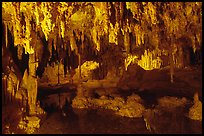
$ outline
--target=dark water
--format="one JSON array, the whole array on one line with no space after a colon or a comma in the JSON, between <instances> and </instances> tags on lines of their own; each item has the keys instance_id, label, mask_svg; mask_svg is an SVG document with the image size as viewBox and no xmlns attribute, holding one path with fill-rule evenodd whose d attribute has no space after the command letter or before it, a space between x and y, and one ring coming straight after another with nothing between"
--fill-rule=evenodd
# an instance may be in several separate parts
<instances>
[{"instance_id":1,"label":"dark water","mask_svg":"<svg viewBox=\"0 0 204 136\"><path fill-rule=\"evenodd\" d=\"M151 125L153 129L151 131L147 130L143 117L141 118L134 118L122 117L117 115L113 113L113 111L102 109L73 109L69 103L63 112L67 114L64 117L61 110L50 108L50 111L48 106L46 110L48 114L46 118L41 121L41 125L40 129L35 133L40 134L156 134L198 134L202 134L202 122L196 121L191 120L185 116L187 113L189 107L185 109L179 109L171 110L163 108L159 109L160 113L153 118ZM142 99L146 102L144 104L146 108L152 108L152 105L157 105L156 98L161 97L150 93L143 93L141 95ZM127 94L131 96L131 93Z\"/></svg>"},{"instance_id":2,"label":"dark water","mask_svg":"<svg viewBox=\"0 0 204 136\"><path fill-rule=\"evenodd\" d=\"M105 110L86 110L74 109L74 111L69 113L65 118L60 112L54 112L49 115L48 119L44 121L41 127L38 131L37 133L45 134L46 133L52 133L57 134L55 133L66 134L82 134L80 133L89 134L102 134L100 133L111 134L123 133L126 134L135 134L150 133L148 130L147 132L144 122L142 118L134 119L123 117L118 116L113 114L111 111Z\"/></svg>"},{"instance_id":3,"label":"dark water","mask_svg":"<svg viewBox=\"0 0 204 136\"><path fill-rule=\"evenodd\" d=\"M107 110L73 109L73 111L68 111L67 116L63 116L60 111L56 111L48 114L47 119L42 121L41 128L35 133L42 134L155 134L153 133L160 134L198 134L202 133L202 126L201 122L191 120L185 117L181 117L178 113L173 114L167 113L167 112L155 118L155 124L154 124L158 131L151 130L153 131L148 131L145 126L145 122L144 122L143 118L131 118L118 116L113 114L112 111Z\"/></svg>"}]
</instances>

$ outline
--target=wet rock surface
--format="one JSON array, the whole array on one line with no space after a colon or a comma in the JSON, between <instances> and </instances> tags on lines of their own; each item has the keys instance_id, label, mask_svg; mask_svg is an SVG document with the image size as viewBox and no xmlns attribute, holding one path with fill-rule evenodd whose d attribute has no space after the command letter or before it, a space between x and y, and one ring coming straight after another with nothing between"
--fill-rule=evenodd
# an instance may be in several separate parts
<instances>
[{"instance_id":1,"label":"wet rock surface","mask_svg":"<svg viewBox=\"0 0 204 136\"><path fill-rule=\"evenodd\" d=\"M195 93L194 98L194 102L193 106L189 109L189 116L188 117L194 120L202 121L202 103L199 99L198 97L198 93Z\"/></svg>"}]
</instances>

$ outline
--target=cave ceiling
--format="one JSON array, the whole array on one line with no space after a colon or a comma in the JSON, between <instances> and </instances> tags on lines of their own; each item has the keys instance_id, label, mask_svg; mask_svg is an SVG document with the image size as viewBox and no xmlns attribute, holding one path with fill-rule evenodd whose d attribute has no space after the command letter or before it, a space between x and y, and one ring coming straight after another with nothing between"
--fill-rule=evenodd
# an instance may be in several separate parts
<instances>
[{"instance_id":1,"label":"cave ceiling","mask_svg":"<svg viewBox=\"0 0 204 136\"><path fill-rule=\"evenodd\" d=\"M201 48L202 42L202 2L2 2L2 24L9 29L14 41L14 46L20 46L25 48L25 52L32 55L35 51L39 53L42 48L35 46L40 46L39 42L35 42L37 33L41 38L44 37L48 44L50 46L49 41L54 41L54 47L58 46L63 47L56 41L56 37L60 38L64 43L68 43L70 40L70 47L78 53L79 48L76 42L82 39L86 41L85 46L91 45L99 53L101 49L110 44L121 46L130 54L138 54L140 52L144 53L146 49L151 50L155 50L165 53L171 48L175 53L179 46L188 46L192 47L194 51ZM52 48L53 47L49 47L50 53ZM132 39L128 36L132 34ZM88 40L84 38L85 36Z\"/></svg>"}]
</instances>

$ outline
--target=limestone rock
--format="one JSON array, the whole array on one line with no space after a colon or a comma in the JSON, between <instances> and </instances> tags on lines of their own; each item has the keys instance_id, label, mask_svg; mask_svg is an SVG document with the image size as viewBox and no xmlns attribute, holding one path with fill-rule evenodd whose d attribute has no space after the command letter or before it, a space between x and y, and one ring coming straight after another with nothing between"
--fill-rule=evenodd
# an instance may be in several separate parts
<instances>
[{"instance_id":1,"label":"limestone rock","mask_svg":"<svg viewBox=\"0 0 204 136\"><path fill-rule=\"evenodd\" d=\"M185 97L181 98L174 97L164 96L166 97L159 98L158 101L159 106L164 107L168 109L170 108L183 107L187 104L188 101L187 100Z\"/></svg>"},{"instance_id":2,"label":"limestone rock","mask_svg":"<svg viewBox=\"0 0 204 136\"><path fill-rule=\"evenodd\" d=\"M190 119L202 121L202 103L198 98L198 94L197 92L194 96L194 104L189 110L189 117Z\"/></svg>"},{"instance_id":3,"label":"limestone rock","mask_svg":"<svg viewBox=\"0 0 204 136\"><path fill-rule=\"evenodd\" d=\"M127 104L120 109L117 113L119 115L129 117L142 117L143 112L145 109L145 108L142 104L134 102Z\"/></svg>"},{"instance_id":4,"label":"limestone rock","mask_svg":"<svg viewBox=\"0 0 204 136\"><path fill-rule=\"evenodd\" d=\"M35 113L36 111L36 115L42 115L47 113L40 107L40 102L38 101L37 103Z\"/></svg>"},{"instance_id":5,"label":"limestone rock","mask_svg":"<svg viewBox=\"0 0 204 136\"><path fill-rule=\"evenodd\" d=\"M123 75L119 81L118 83L118 87L124 89L132 89L139 88L140 83L145 72L145 70L136 64L132 64L128 66L127 71L125 71Z\"/></svg>"},{"instance_id":6,"label":"limestone rock","mask_svg":"<svg viewBox=\"0 0 204 136\"><path fill-rule=\"evenodd\" d=\"M158 125L157 127L158 117L161 113L158 109L154 108L156 109L145 109L143 113L143 116L144 120L147 130L152 131L152 129L155 133L157 130Z\"/></svg>"},{"instance_id":7,"label":"limestone rock","mask_svg":"<svg viewBox=\"0 0 204 136\"><path fill-rule=\"evenodd\" d=\"M126 102L117 113L119 115L129 117L142 117L143 113L143 112L145 109L145 108L142 104L141 105L142 101L141 97L135 94L132 94L130 97L129 95Z\"/></svg>"},{"instance_id":8,"label":"limestone rock","mask_svg":"<svg viewBox=\"0 0 204 136\"><path fill-rule=\"evenodd\" d=\"M14 72L10 72L7 79L7 92L8 94L12 94L12 96L13 98L15 93L13 92L16 92L17 88L17 85L18 79Z\"/></svg>"},{"instance_id":9,"label":"limestone rock","mask_svg":"<svg viewBox=\"0 0 204 136\"><path fill-rule=\"evenodd\" d=\"M25 130L25 131L27 134L31 134L35 132L37 128L38 129L40 126L40 119L39 118L35 116L31 116L31 117L26 116L26 117L21 119L18 125L18 128Z\"/></svg>"},{"instance_id":10,"label":"limestone rock","mask_svg":"<svg viewBox=\"0 0 204 136\"><path fill-rule=\"evenodd\" d=\"M82 97L75 97L75 99L73 99L72 103L72 107L75 108L88 108L89 107L88 102L88 98Z\"/></svg>"},{"instance_id":11,"label":"limestone rock","mask_svg":"<svg viewBox=\"0 0 204 136\"><path fill-rule=\"evenodd\" d=\"M127 103L130 103L134 101L137 102L142 103L143 102L140 96L133 93L133 94L127 97Z\"/></svg>"},{"instance_id":12,"label":"limestone rock","mask_svg":"<svg viewBox=\"0 0 204 136\"><path fill-rule=\"evenodd\" d=\"M98 96L102 97L100 96L108 96L115 97L119 97L119 92L118 94L117 88L99 88L95 90L95 92Z\"/></svg>"},{"instance_id":13,"label":"limestone rock","mask_svg":"<svg viewBox=\"0 0 204 136\"><path fill-rule=\"evenodd\" d=\"M84 93L85 89L80 83L77 87L77 97L84 97Z\"/></svg>"},{"instance_id":14,"label":"limestone rock","mask_svg":"<svg viewBox=\"0 0 204 136\"><path fill-rule=\"evenodd\" d=\"M134 94L131 96L129 96L127 102L125 102L124 98L118 96L118 97L111 98L103 95L98 99L94 98L80 97L75 97L72 102L72 107L75 108L97 108L108 109L112 110L116 112L116 114L123 116L132 117L142 117L143 112L145 109L143 105L141 104L142 102L142 98L141 100L140 96Z\"/></svg>"},{"instance_id":15,"label":"limestone rock","mask_svg":"<svg viewBox=\"0 0 204 136\"><path fill-rule=\"evenodd\" d=\"M103 95L99 98L102 100L108 99L108 97Z\"/></svg>"},{"instance_id":16,"label":"limestone rock","mask_svg":"<svg viewBox=\"0 0 204 136\"><path fill-rule=\"evenodd\" d=\"M64 78L64 65L61 63L57 64L53 64L52 66L47 65L47 67L46 67L41 79L38 80L43 83L44 82L49 82L53 84L57 84L58 82L58 75L59 73L59 78L62 79ZM59 70L58 72L58 68L59 66Z\"/></svg>"},{"instance_id":17,"label":"limestone rock","mask_svg":"<svg viewBox=\"0 0 204 136\"><path fill-rule=\"evenodd\" d=\"M120 97L116 97L111 101L111 105L107 107L109 107L109 109L115 110L113 111L118 111L119 110L124 106L125 102L126 101L122 98Z\"/></svg>"},{"instance_id":18,"label":"limestone rock","mask_svg":"<svg viewBox=\"0 0 204 136\"><path fill-rule=\"evenodd\" d=\"M81 75L82 81L86 81L92 79L92 74L93 70L99 67L99 64L97 62L91 61L88 61L84 62L81 66ZM79 77L79 68L78 68L74 71L76 71L76 73L73 78L74 82L77 81L78 81Z\"/></svg>"}]
</instances>

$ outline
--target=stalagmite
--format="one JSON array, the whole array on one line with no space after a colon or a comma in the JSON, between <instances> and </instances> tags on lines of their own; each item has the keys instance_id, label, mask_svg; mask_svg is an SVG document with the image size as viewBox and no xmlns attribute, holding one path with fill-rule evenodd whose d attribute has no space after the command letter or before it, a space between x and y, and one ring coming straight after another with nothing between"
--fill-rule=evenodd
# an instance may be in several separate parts
<instances>
[{"instance_id":1,"label":"stalagmite","mask_svg":"<svg viewBox=\"0 0 204 136\"><path fill-rule=\"evenodd\" d=\"M83 54L85 46L84 43L84 30L82 30L81 40L82 42L82 54Z\"/></svg>"},{"instance_id":2,"label":"stalagmite","mask_svg":"<svg viewBox=\"0 0 204 136\"><path fill-rule=\"evenodd\" d=\"M33 54L29 54L29 72L28 79L27 79L29 83L27 84L28 96L29 112L30 116L31 115L35 114L36 110L36 106L37 92L37 80L35 72L36 72L35 65L37 65L37 62L35 62L35 55ZM31 83L33 84L30 84Z\"/></svg>"}]
</instances>

